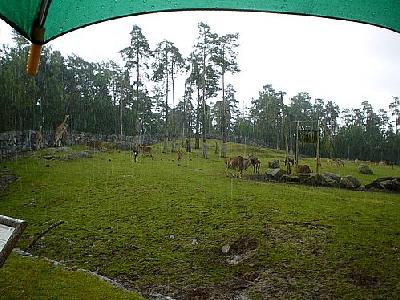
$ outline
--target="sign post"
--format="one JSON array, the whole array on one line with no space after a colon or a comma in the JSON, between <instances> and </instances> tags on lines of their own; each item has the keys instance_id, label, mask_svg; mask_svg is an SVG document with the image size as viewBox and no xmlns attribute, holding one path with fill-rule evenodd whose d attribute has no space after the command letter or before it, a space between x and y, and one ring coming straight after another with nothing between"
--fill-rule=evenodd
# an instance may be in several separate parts
<instances>
[{"instance_id":1,"label":"sign post","mask_svg":"<svg viewBox=\"0 0 400 300\"><path fill-rule=\"evenodd\" d=\"M299 163L299 139L302 143L315 144L316 146L316 173L319 174L321 164L320 161L320 121L318 120L316 121L294 121L296 124L296 152L295 156L296 162L296 167ZM315 127L316 124L316 129Z\"/></svg>"}]
</instances>

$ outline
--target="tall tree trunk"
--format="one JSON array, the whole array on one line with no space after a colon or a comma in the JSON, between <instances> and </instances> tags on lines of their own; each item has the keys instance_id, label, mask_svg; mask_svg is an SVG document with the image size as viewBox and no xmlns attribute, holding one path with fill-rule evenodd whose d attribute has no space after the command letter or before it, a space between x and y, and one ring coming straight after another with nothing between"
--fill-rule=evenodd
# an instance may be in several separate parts
<instances>
[{"instance_id":1,"label":"tall tree trunk","mask_svg":"<svg viewBox=\"0 0 400 300\"><path fill-rule=\"evenodd\" d=\"M139 49L137 46L136 53L137 70L136 75L136 106L135 110L136 110L135 114L135 118L133 126L134 126L133 133L133 135L134 137L136 132L137 134L138 123L139 105L139 82L140 78L139 61Z\"/></svg>"},{"instance_id":2,"label":"tall tree trunk","mask_svg":"<svg viewBox=\"0 0 400 300\"><path fill-rule=\"evenodd\" d=\"M200 90L198 86L197 89L197 107L196 122L196 126L195 143L195 149L200 149L199 139L200 139L199 133L200 131L200 111L201 105Z\"/></svg>"},{"instance_id":3,"label":"tall tree trunk","mask_svg":"<svg viewBox=\"0 0 400 300\"><path fill-rule=\"evenodd\" d=\"M122 137L123 133L123 108L122 97L120 100L120 134Z\"/></svg>"},{"instance_id":4,"label":"tall tree trunk","mask_svg":"<svg viewBox=\"0 0 400 300\"><path fill-rule=\"evenodd\" d=\"M205 97L206 93L205 88L206 67L205 60L206 62L205 45L203 51L203 66L202 87L202 156L205 160L207 158L207 154L206 135L206 108L205 103L206 105ZM205 44L206 46L206 39L204 39L204 46Z\"/></svg>"},{"instance_id":5,"label":"tall tree trunk","mask_svg":"<svg viewBox=\"0 0 400 300\"><path fill-rule=\"evenodd\" d=\"M184 96L183 100L184 102L182 123L182 127L181 142L181 146L183 149L185 141L185 135L186 119L186 97ZM185 85L185 89L186 91L186 87Z\"/></svg>"},{"instance_id":6,"label":"tall tree trunk","mask_svg":"<svg viewBox=\"0 0 400 300\"><path fill-rule=\"evenodd\" d=\"M171 144L171 152L176 152L175 145L175 119L174 112L172 112L171 117L171 126L173 130L171 136L172 143ZM172 90L172 97L173 105L174 107L175 94L175 90L174 71L174 61L172 58L171 67L171 72Z\"/></svg>"},{"instance_id":7,"label":"tall tree trunk","mask_svg":"<svg viewBox=\"0 0 400 300\"><path fill-rule=\"evenodd\" d=\"M168 51L166 47L165 50L165 69L166 75L165 73L166 82L165 101L165 131L163 149L163 153L167 153L168 149L167 143L168 145L168 139L169 135L168 133L168 129L169 123L168 125L169 120L168 109L168 95L169 89L168 70Z\"/></svg>"},{"instance_id":8,"label":"tall tree trunk","mask_svg":"<svg viewBox=\"0 0 400 300\"><path fill-rule=\"evenodd\" d=\"M207 153L206 136L206 116L205 97L204 92L203 90L202 103L202 156L205 160L207 157Z\"/></svg>"},{"instance_id":9,"label":"tall tree trunk","mask_svg":"<svg viewBox=\"0 0 400 300\"><path fill-rule=\"evenodd\" d=\"M276 150L279 150L279 134L280 136L279 128L280 130L279 126L279 122L277 118L276 123Z\"/></svg>"},{"instance_id":10,"label":"tall tree trunk","mask_svg":"<svg viewBox=\"0 0 400 300\"><path fill-rule=\"evenodd\" d=\"M224 158L226 157L227 150L226 148L227 136L226 129L227 131L226 112L226 101L225 97L224 78L225 69L224 66L224 47L223 49L223 59L222 74L221 79L222 77L222 107L223 110L222 115L222 138L221 157Z\"/></svg>"},{"instance_id":11,"label":"tall tree trunk","mask_svg":"<svg viewBox=\"0 0 400 300\"><path fill-rule=\"evenodd\" d=\"M191 130L192 126L190 114L189 112L189 114L187 126L188 124L187 129L186 148L186 152L191 152L191 135L192 131Z\"/></svg>"},{"instance_id":12,"label":"tall tree trunk","mask_svg":"<svg viewBox=\"0 0 400 300\"><path fill-rule=\"evenodd\" d=\"M114 134L117 135L118 135L118 121L119 109L116 104L116 98L115 93L116 95L115 84L115 80L113 81L112 92L113 105L114 121Z\"/></svg>"}]
</instances>

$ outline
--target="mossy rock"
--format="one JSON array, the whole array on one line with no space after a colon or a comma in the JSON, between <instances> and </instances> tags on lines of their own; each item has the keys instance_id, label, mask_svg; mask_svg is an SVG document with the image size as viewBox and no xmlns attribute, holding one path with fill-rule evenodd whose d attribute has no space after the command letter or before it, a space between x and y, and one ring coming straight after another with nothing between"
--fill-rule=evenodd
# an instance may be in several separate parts
<instances>
[{"instance_id":1,"label":"mossy rock","mask_svg":"<svg viewBox=\"0 0 400 300\"><path fill-rule=\"evenodd\" d=\"M368 165L364 164L360 164L358 167L359 172L363 174L373 174L373 171Z\"/></svg>"},{"instance_id":2,"label":"mossy rock","mask_svg":"<svg viewBox=\"0 0 400 300\"><path fill-rule=\"evenodd\" d=\"M268 162L268 167L271 169L276 169L280 168L280 164L279 160L273 160Z\"/></svg>"},{"instance_id":3,"label":"mossy rock","mask_svg":"<svg viewBox=\"0 0 400 300\"><path fill-rule=\"evenodd\" d=\"M360 187L361 185L360 181L356 178L352 176L348 175L349 176L341 177L340 180L340 187L350 189L356 189Z\"/></svg>"}]
</instances>

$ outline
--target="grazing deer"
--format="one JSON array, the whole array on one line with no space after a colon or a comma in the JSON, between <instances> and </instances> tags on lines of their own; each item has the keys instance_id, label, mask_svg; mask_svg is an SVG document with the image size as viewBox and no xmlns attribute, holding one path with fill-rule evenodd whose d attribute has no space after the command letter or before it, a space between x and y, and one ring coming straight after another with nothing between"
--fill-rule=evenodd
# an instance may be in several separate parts
<instances>
[{"instance_id":1,"label":"grazing deer","mask_svg":"<svg viewBox=\"0 0 400 300\"><path fill-rule=\"evenodd\" d=\"M237 156L226 160L225 161L227 167L227 171L229 169L238 170L239 172L239 176L241 179L243 171L243 170L247 170L248 167L251 163L250 159L246 159L241 156Z\"/></svg>"},{"instance_id":2,"label":"grazing deer","mask_svg":"<svg viewBox=\"0 0 400 300\"><path fill-rule=\"evenodd\" d=\"M295 163L295 158L293 156L289 156L289 155L285 157L284 163L286 167L287 174L291 174L292 170L291 165L292 167Z\"/></svg>"},{"instance_id":3,"label":"grazing deer","mask_svg":"<svg viewBox=\"0 0 400 300\"><path fill-rule=\"evenodd\" d=\"M152 147L150 146L143 145L139 145L138 148L138 149L142 154L144 156L149 156L153 159L152 151Z\"/></svg>"},{"instance_id":4,"label":"grazing deer","mask_svg":"<svg viewBox=\"0 0 400 300\"><path fill-rule=\"evenodd\" d=\"M253 166L253 173L257 173L258 175L260 168L261 163L260 161L257 157L253 156L250 156L249 159L251 163Z\"/></svg>"},{"instance_id":5,"label":"grazing deer","mask_svg":"<svg viewBox=\"0 0 400 300\"><path fill-rule=\"evenodd\" d=\"M312 173L312 172L309 166L307 165L298 165L297 164L296 169L297 174L307 174Z\"/></svg>"},{"instance_id":6,"label":"grazing deer","mask_svg":"<svg viewBox=\"0 0 400 300\"><path fill-rule=\"evenodd\" d=\"M284 162L286 167L287 166L289 165L290 167L290 164L293 166L295 162L295 158L291 156L286 156L286 157Z\"/></svg>"},{"instance_id":7,"label":"grazing deer","mask_svg":"<svg viewBox=\"0 0 400 300\"><path fill-rule=\"evenodd\" d=\"M65 115L64 121L56 128L55 135L55 145L59 147L61 146L62 140L64 140L68 132L67 131L67 121L69 117L69 115Z\"/></svg>"},{"instance_id":8,"label":"grazing deer","mask_svg":"<svg viewBox=\"0 0 400 300\"><path fill-rule=\"evenodd\" d=\"M343 161L341 159L337 158L333 158L331 161L332 166L333 164L339 167L342 166L344 166L345 165Z\"/></svg>"}]
</instances>

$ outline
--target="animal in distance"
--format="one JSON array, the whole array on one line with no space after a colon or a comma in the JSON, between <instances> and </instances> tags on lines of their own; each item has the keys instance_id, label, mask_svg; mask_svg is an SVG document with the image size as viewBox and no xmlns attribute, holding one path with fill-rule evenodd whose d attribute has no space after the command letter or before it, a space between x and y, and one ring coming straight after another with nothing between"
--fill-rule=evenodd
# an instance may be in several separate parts
<instances>
[{"instance_id":1,"label":"animal in distance","mask_svg":"<svg viewBox=\"0 0 400 300\"><path fill-rule=\"evenodd\" d=\"M251 160L249 159L244 158L241 156L237 156L235 157L226 159L225 162L227 169L238 170L239 172L239 177L241 177L243 173L243 170L247 170L248 166L251 164Z\"/></svg>"},{"instance_id":2,"label":"animal in distance","mask_svg":"<svg viewBox=\"0 0 400 300\"><path fill-rule=\"evenodd\" d=\"M297 164L296 169L297 174L307 174L312 173L312 172L309 166L307 165L298 165Z\"/></svg>"},{"instance_id":3,"label":"animal in distance","mask_svg":"<svg viewBox=\"0 0 400 300\"><path fill-rule=\"evenodd\" d=\"M138 148L139 151L138 152L142 153L143 156L148 156L152 158L153 159L152 151L152 147L147 145L139 145Z\"/></svg>"},{"instance_id":4,"label":"animal in distance","mask_svg":"<svg viewBox=\"0 0 400 300\"><path fill-rule=\"evenodd\" d=\"M64 120L56 129L55 134L55 146L60 147L62 143L62 142L66 137L68 133L67 128L67 121L69 117L69 115L65 115Z\"/></svg>"}]
</instances>

